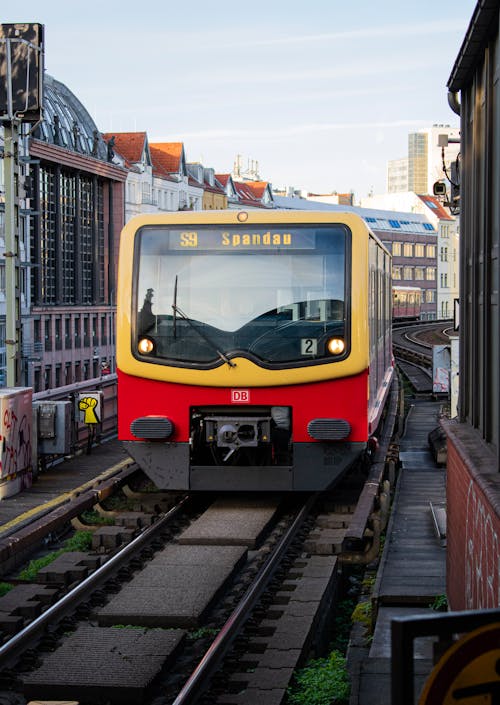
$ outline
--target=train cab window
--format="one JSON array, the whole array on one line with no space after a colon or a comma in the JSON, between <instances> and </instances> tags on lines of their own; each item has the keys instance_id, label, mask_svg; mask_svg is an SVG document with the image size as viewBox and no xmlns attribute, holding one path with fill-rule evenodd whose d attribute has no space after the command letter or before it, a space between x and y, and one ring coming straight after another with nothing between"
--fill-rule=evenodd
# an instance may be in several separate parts
<instances>
[{"instance_id":1,"label":"train cab window","mask_svg":"<svg viewBox=\"0 0 500 705\"><path fill-rule=\"evenodd\" d=\"M242 226L203 226L198 230L184 231L178 228L143 228L139 236L136 288L137 316L134 337L139 343L141 337L151 341L145 354L151 357L188 365L212 366L226 362L232 357L247 357L268 366L331 361L333 356L327 344L333 336L346 338L349 294L346 273L350 256L350 233L346 227L338 225L269 227L257 225L250 231Z\"/></svg>"}]
</instances>

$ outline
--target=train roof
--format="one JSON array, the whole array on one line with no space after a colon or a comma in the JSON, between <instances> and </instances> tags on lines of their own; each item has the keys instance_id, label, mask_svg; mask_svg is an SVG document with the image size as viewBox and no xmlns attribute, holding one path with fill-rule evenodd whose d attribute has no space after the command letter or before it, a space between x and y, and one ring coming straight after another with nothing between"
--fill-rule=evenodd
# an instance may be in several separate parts
<instances>
[{"instance_id":1,"label":"train roof","mask_svg":"<svg viewBox=\"0 0 500 705\"><path fill-rule=\"evenodd\" d=\"M394 284L394 280L393 283L392 287L393 291L412 292L421 292L421 287L406 286Z\"/></svg>"},{"instance_id":2,"label":"train roof","mask_svg":"<svg viewBox=\"0 0 500 705\"><path fill-rule=\"evenodd\" d=\"M373 231L400 232L420 232L424 234L436 234L436 230L424 214L384 210L338 204L329 204L303 199L277 196L273 194L273 201L278 209L291 210L323 211L344 212L356 214L364 220Z\"/></svg>"}]
</instances>

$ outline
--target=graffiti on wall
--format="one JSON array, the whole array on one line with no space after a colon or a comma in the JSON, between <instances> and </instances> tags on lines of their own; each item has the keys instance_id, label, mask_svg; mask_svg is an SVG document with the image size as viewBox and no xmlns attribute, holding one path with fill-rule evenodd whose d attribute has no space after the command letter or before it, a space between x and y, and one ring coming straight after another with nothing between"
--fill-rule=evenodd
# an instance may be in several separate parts
<instances>
[{"instance_id":1,"label":"graffiti on wall","mask_svg":"<svg viewBox=\"0 0 500 705\"><path fill-rule=\"evenodd\" d=\"M28 395L20 394L16 395L4 396L0 401L0 479L8 481L21 474L24 482L30 483L32 458L31 417L31 400Z\"/></svg>"},{"instance_id":2,"label":"graffiti on wall","mask_svg":"<svg viewBox=\"0 0 500 705\"><path fill-rule=\"evenodd\" d=\"M465 576L465 604L467 609L480 609L496 607L500 605L500 583L499 579L500 557L499 537L496 528L496 520L471 479L469 486L466 507Z\"/></svg>"}]
</instances>

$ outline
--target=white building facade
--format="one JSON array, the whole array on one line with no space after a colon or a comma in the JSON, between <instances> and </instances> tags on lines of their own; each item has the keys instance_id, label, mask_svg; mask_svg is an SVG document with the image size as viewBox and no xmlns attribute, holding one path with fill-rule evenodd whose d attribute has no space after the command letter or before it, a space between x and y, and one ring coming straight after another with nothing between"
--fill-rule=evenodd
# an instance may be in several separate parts
<instances>
[{"instance_id":1,"label":"white building facade","mask_svg":"<svg viewBox=\"0 0 500 705\"><path fill-rule=\"evenodd\" d=\"M446 180L446 175L451 176L451 165L457 158L460 148L460 129L451 125L437 124L430 127L419 130L408 135L408 153L406 157L389 161L387 171L387 193L394 193L410 191L420 194L432 194L435 181ZM442 147L440 136L446 136L446 146Z\"/></svg>"}]
</instances>

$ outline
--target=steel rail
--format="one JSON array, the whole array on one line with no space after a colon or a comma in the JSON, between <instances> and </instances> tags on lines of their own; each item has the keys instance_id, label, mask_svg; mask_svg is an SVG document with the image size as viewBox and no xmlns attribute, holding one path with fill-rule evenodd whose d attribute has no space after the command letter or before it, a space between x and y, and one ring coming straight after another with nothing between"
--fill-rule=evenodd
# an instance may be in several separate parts
<instances>
[{"instance_id":1,"label":"steel rail","mask_svg":"<svg viewBox=\"0 0 500 705\"><path fill-rule=\"evenodd\" d=\"M197 698L201 696L206 688L209 681L227 652L231 644L248 618L252 609L260 597L277 567L282 556L286 551L308 515L318 496L317 494L312 494L308 499L285 534L279 542L241 601L226 622L196 668L178 694L172 705L189 705L196 702Z\"/></svg>"},{"instance_id":2,"label":"steel rail","mask_svg":"<svg viewBox=\"0 0 500 705\"><path fill-rule=\"evenodd\" d=\"M62 617L69 608L75 607L78 600L84 593L87 598L93 590L97 589L97 585L107 578L110 573L115 571L124 563L145 543L166 524L170 522L181 510L189 500L189 496L184 496L176 506L171 508L164 516L142 532L119 552L112 557L33 621L0 647L0 667L5 667L7 659L11 659L28 648L28 643L52 621Z\"/></svg>"}]
</instances>

